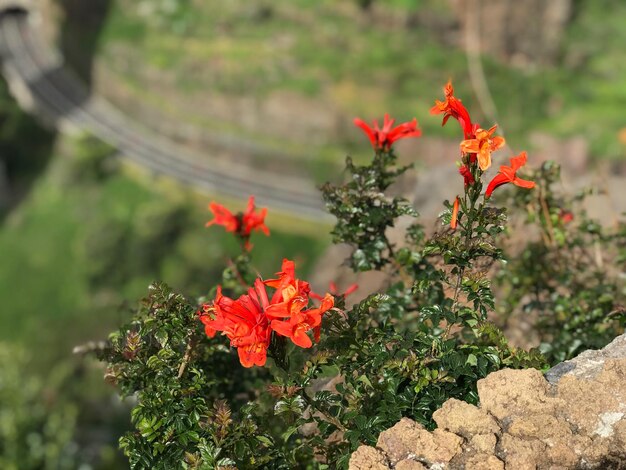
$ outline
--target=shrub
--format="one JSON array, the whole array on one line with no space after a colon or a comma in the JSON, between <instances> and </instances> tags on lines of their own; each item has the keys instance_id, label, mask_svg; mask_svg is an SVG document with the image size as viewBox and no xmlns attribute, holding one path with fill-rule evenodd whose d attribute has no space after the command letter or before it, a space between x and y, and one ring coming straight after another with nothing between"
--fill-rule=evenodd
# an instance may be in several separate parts
<instances>
[{"instance_id":1,"label":"shrub","mask_svg":"<svg viewBox=\"0 0 626 470\"><path fill-rule=\"evenodd\" d=\"M210 289L208 298L187 299L161 284L154 284L131 322L112 335L100 357L107 362L107 379L118 386L123 396L136 396L132 419L135 429L119 440L133 468L345 468L350 454L361 443L375 444L378 433L407 415L432 429L432 413L450 397L477 403L476 381L501 367L546 367L545 358L537 351L526 351L510 347L501 331L487 318L497 310L490 277L504 255L500 240L506 232L507 209L492 204L491 196L500 186L510 183L521 188L510 207L518 206L538 192L545 200L547 187L540 174L534 175L543 187L533 190L535 183L517 175L526 162L525 151L511 159L490 182L484 181L484 173L491 164L491 154L504 145L504 139L495 135L496 125L486 130L470 120L469 114L448 83L444 101L437 101L430 113L443 115L444 125L451 117L459 122L462 132L460 171L465 191L445 204L439 229L429 237L417 220L417 213L405 199L387 196L386 191L408 168L397 168L393 145L398 139L419 137L416 120L397 125L386 115L382 127L354 120L369 138L376 155L368 165L359 166L347 159L346 184L321 188L329 211L338 219L332 233L336 242L351 244L353 251L347 262L354 271L382 270L390 280L383 292L373 293L348 309L345 298L353 289L317 295L308 283L297 277L294 262L285 259L275 278L263 280L251 266L253 250L249 240L255 230L270 234L264 223L265 210L257 212L252 197L244 213L234 214L219 204L211 203L214 219L207 225L221 225L239 240L241 251L224 271L222 285ZM512 282L503 305L516 308L524 302L519 286L530 291L544 273L525 267L526 279ZM402 243L391 243L387 233L400 217L413 218ZM547 201L552 215L559 204ZM588 235L613 243L592 231Z\"/></svg>"}]
</instances>

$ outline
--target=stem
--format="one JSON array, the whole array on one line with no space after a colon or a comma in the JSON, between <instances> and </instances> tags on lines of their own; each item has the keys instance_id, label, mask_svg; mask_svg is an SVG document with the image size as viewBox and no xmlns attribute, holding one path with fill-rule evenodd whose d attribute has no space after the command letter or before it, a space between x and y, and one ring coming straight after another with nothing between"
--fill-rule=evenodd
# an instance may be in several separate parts
<instances>
[{"instance_id":1,"label":"stem","mask_svg":"<svg viewBox=\"0 0 626 470\"><path fill-rule=\"evenodd\" d=\"M464 208L468 207L467 201L469 195L469 210L466 211L467 218L467 222L463 227L465 231L465 239L463 245L464 252L468 250L473 234L473 230L475 219L476 208L475 207L479 194L470 187L464 197ZM452 310L454 311L458 310L458 302L461 290L461 286L466 267L462 266L458 271L454 291ZM449 336L454 323L448 323L443 334L443 339L446 340Z\"/></svg>"},{"instance_id":2,"label":"stem","mask_svg":"<svg viewBox=\"0 0 626 470\"><path fill-rule=\"evenodd\" d=\"M281 369L289 376L289 360L286 354L285 345L285 337L279 335L274 332L270 346L270 354L274 361L277 366Z\"/></svg>"},{"instance_id":3,"label":"stem","mask_svg":"<svg viewBox=\"0 0 626 470\"><path fill-rule=\"evenodd\" d=\"M313 400L309 397L307 393L303 389L302 397L309 406L319 413L329 422L335 426L340 430L344 432L347 430L339 420L318 407Z\"/></svg>"},{"instance_id":4,"label":"stem","mask_svg":"<svg viewBox=\"0 0 626 470\"><path fill-rule=\"evenodd\" d=\"M243 277L241 273L237 264L231 259L229 259L228 262L229 266L235 274L235 275L237 279L241 285L242 286L247 289L249 286L248 284Z\"/></svg>"},{"instance_id":5,"label":"stem","mask_svg":"<svg viewBox=\"0 0 626 470\"><path fill-rule=\"evenodd\" d=\"M188 338L187 346L183 358L178 370L177 379L180 379L184 373L188 364L190 360L193 348L195 344L195 338L191 332Z\"/></svg>"}]
</instances>

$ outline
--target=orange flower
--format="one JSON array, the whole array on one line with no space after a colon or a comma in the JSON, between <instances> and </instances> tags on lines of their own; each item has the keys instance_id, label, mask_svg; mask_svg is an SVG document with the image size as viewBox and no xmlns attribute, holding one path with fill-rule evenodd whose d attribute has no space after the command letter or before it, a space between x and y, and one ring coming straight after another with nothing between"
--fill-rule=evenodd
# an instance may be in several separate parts
<instances>
[{"instance_id":1,"label":"orange flower","mask_svg":"<svg viewBox=\"0 0 626 470\"><path fill-rule=\"evenodd\" d=\"M497 150L505 145L505 138L498 136L492 137L497 128L497 125L493 125L489 130L477 129L475 133L475 138L462 141L460 145L461 153L477 154L479 167L482 171L486 171L491 166L491 153Z\"/></svg>"},{"instance_id":2,"label":"orange flower","mask_svg":"<svg viewBox=\"0 0 626 470\"><path fill-rule=\"evenodd\" d=\"M333 296L337 297L339 296L344 298L353 293L358 289L358 284L354 283L346 288L345 292L340 293L335 282L330 280L329 285L329 291ZM324 297L311 291L310 297L321 301Z\"/></svg>"},{"instance_id":3,"label":"orange flower","mask_svg":"<svg viewBox=\"0 0 626 470\"><path fill-rule=\"evenodd\" d=\"M494 190L498 187L504 184L511 183L519 187L530 189L536 186L534 182L522 179L516 176L516 171L526 164L527 158L526 152L525 151L516 156L510 158L511 167L501 166L499 172L492 180L486 189L485 198L489 198Z\"/></svg>"},{"instance_id":4,"label":"orange flower","mask_svg":"<svg viewBox=\"0 0 626 470\"><path fill-rule=\"evenodd\" d=\"M567 224L573 221L574 220L574 216L572 212L564 209L561 209L559 213L559 219L563 224Z\"/></svg>"},{"instance_id":5,"label":"orange flower","mask_svg":"<svg viewBox=\"0 0 626 470\"><path fill-rule=\"evenodd\" d=\"M464 183L465 187L466 187L475 183L475 180L471 170L470 169L467 165L463 165L459 168L459 172L463 177L464 179Z\"/></svg>"},{"instance_id":6,"label":"orange flower","mask_svg":"<svg viewBox=\"0 0 626 470\"><path fill-rule=\"evenodd\" d=\"M297 296L308 297L311 290L309 283L295 278L295 263L292 261L285 258L282 262L281 271L277 273L278 279L271 279L264 281L265 285L276 289L271 301L272 304L288 301Z\"/></svg>"},{"instance_id":7,"label":"orange flower","mask_svg":"<svg viewBox=\"0 0 626 470\"><path fill-rule=\"evenodd\" d=\"M248 289L248 294L241 295L237 301L222 295L221 287L218 287L217 295L212 304L204 304L200 313L200 319L205 326L205 330L208 334L213 331L220 331L230 339L232 346L237 348L240 361L243 366L247 368L257 365L261 366L265 364L272 331L269 328L269 319L263 314L269 303L263 282L258 278L253 288ZM208 316L205 312L209 312Z\"/></svg>"},{"instance_id":8,"label":"orange flower","mask_svg":"<svg viewBox=\"0 0 626 470\"><path fill-rule=\"evenodd\" d=\"M417 126L417 121L414 117L412 121L400 124L394 128L395 119L390 119L388 114L385 114L383 126L381 130L376 120L372 122L372 128L362 120L358 118L354 118L354 124L362 129L369 138L373 148L376 150L388 151L394 142L403 138L418 137L421 135L421 131Z\"/></svg>"},{"instance_id":9,"label":"orange flower","mask_svg":"<svg viewBox=\"0 0 626 470\"><path fill-rule=\"evenodd\" d=\"M204 324L207 336L212 337L219 331L230 339L231 346L237 348L240 361L243 367L262 366L266 363L267 353L271 340L272 332L289 337L297 346L309 347L313 344L307 334L310 330L314 329L314 338L318 341L322 314L333 306L334 300L330 294L326 294L319 308L308 308L310 288L308 283L295 278L295 266L293 261L285 259L278 279L263 282L259 277L249 291L235 300L223 295L220 286L213 302L202 305L198 313L200 321ZM277 288L270 300L267 291L267 286Z\"/></svg>"},{"instance_id":10,"label":"orange flower","mask_svg":"<svg viewBox=\"0 0 626 470\"><path fill-rule=\"evenodd\" d=\"M451 229L456 230L458 221L459 201L458 195L454 201L452 213L450 225Z\"/></svg>"},{"instance_id":11,"label":"orange flower","mask_svg":"<svg viewBox=\"0 0 626 470\"><path fill-rule=\"evenodd\" d=\"M450 117L454 117L459 123L464 133L465 139L473 137L476 126L473 125L470 118L469 113L461 101L454 96L454 90L450 80L444 87L445 101L435 100L435 105L431 108L430 113L433 115L444 113L442 124L443 127Z\"/></svg>"},{"instance_id":12,"label":"orange flower","mask_svg":"<svg viewBox=\"0 0 626 470\"><path fill-rule=\"evenodd\" d=\"M315 335L316 341L319 341L319 330L322 314L334 306L334 299L332 295L327 293L323 299L319 308L315 308L304 311L302 309L306 304L301 298L297 298L290 302L288 308L284 309L272 309L272 305L268 311L269 316L289 317L289 320L272 320L271 327L275 332L283 336L289 337L293 343L303 348L307 348L311 347L313 343L307 333L310 330L316 330Z\"/></svg>"},{"instance_id":13,"label":"orange flower","mask_svg":"<svg viewBox=\"0 0 626 470\"><path fill-rule=\"evenodd\" d=\"M259 213L254 213L255 209L254 196L250 196L248 202L246 210L242 216L242 227L241 231L243 236L249 236L252 230L262 231L268 237L270 233L268 227L264 224L264 220L267 213L267 208L260 209Z\"/></svg>"},{"instance_id":14,"label":"orange flower","mask_svg":"<svg viewBox=\"0 0 626 470\"><path fill-rule=\"evenodd\" d=\"M219 204L214 202L210 203L209 208L215 218L204 225L208 227L215 224L224 226L227 232L232 232L243 239L245 248L249 250L251 246L248 240L252 231L261 231L268 237L270 233L268 227L263 223L268 210L264 208L257 213L255 211L254 196L250 196L248 202L245 212L234 215L231 211Z\"/></svg>"},{"instance_id":15,"label":"orange flower","mask_svg":"<svg viewBox=\"0 0 626 470\"><path fill-rule=\"evenodd\" d=\"M224 226L226 231L236 233L239 229L240 223L237 217L230 212L227 208L215 202L211 202L209 205L209 210L214 214L214 219L206 223L205 226L208 227L215 224Z\"/></svg>"}]
</instances>

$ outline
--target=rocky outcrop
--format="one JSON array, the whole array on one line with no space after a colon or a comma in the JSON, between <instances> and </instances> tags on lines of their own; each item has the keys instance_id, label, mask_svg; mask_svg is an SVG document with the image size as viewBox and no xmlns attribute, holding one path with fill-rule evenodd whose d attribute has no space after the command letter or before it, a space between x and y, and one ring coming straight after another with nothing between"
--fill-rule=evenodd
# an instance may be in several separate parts
<instances>
[{"instance_id":1,"label":"rocky outcrop","mask_svg":"<svg viewBox=\"0 0 626 470\"><path fill-rule=\"evenodd\" d=\"M491 374L478 382L480 405L476 406L453 399L448 400L433 416L438 428L432 433L419 424L407 418L380 434L376 447L362 446L351 456L350 469L486 469L597 469L626 468L626 335L622 335L602 350L585 352L576 358L558 365L544 375L536 369L518 370L505 369Z\"/></svg>"}]
</instances>

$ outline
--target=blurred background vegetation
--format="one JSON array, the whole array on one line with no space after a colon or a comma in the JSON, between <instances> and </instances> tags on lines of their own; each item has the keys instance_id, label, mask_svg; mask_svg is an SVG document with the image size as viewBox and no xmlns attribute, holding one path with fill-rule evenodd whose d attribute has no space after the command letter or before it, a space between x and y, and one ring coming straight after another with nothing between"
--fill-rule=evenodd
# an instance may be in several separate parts
<instances>
[{"instance_id":1,"label":"blurred background vegetation","mask_svg":"<svg viewBox=\"0 0 626 470\"><path fill-rule=\"evenodd\" d=\"M479 122L499 121L513 146L532 148L537 132L561 139L584 138L591 162L621 162L626 155L626 3L619 0L569 0L512 2L455 0L329 0L215 1L193 0L42 0L48 35L64 53L68 62L92 88L144 125L190 148L290 174L311 175L318 182L336 177L346 152L368 157L367 143L352 125L354 115L370 120L388 112L402 121L416 116L427 137L435 139L457 139L456 128L440 128L440 121L427 113L449 77ZM121 163L112 148L90 136L61 136L19 109L2 80L0 86L0 346L0 468L124 468L115 450L116 438L125 426L124 408L101 382L102 371L70 355L74 345L101 338L122 323L152 280L162 280L190 297L209 291L237 245L218 229L204 229L207 202L216 195L197 194L177 184ZM254 238L254 257L263 276L276 272L283 256L297 260L299 271L306 277L329 242L326 227L271 213L267 220L273 236ZM468 48L477 47L495 111L484 100L468 67ZM475 32L480 36L479 44L468 44ZM248 194L229 204L242 206Z\"/></svg>"}]
</instances>

